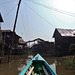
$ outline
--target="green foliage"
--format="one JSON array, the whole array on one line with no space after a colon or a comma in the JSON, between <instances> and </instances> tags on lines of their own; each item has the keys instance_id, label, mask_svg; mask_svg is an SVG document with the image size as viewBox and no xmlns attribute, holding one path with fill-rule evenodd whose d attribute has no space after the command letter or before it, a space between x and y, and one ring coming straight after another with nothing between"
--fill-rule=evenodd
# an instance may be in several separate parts
<instances>
[{"instance_id":1,"label":"green foliage","mask_svg":"<svg viewBox=\"0 0 75 75\"><path fill-rule=\"evenodd\" d=\"M75 58L67 60L66 61L65 63L66 65L69 69L75 69Z\"/></svg>"},{"instance_id":2,"label":"green foliage","mask_svg":"<svg viewBox=\"0 0 75 75\"><path fill-rule=\"evenodd\" d=\"M72 44L71 42L69 52L74 51L75 49L75 44Z\"/></svg>"}]
</instances>

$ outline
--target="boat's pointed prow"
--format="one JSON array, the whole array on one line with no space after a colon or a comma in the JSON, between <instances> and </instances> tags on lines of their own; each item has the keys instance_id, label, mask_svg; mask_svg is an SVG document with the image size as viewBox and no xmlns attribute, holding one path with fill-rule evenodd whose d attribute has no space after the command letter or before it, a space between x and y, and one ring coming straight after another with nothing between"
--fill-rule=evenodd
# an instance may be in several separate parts
<instances>
[{"instance_id":1,"label":"boat's pointed prow","mask_svg":"<svg viewBox=\"0 0 75 75\"><path fill-rule=\"evenodd\" d=\"M38 53L32 60L41 60L45 61L42 56Z\"/></svg>"},{"instance_id":2,"label":"boat's pointed prow","mask_svg":"<svg viewBox=\"0 0 75 75\"><path fill-rule=\"evenodd\" d=\"M36 73L40 73L39 72L43 75L43 74L46 75L57 75L47 62L44 60L42 56L38 53L28 64L24 69L19 75L28 75L30 73L30 75L32 74L32 75L35 75ZM35 73L33 74L31 73Z\"/></svg>"}]
</instances>

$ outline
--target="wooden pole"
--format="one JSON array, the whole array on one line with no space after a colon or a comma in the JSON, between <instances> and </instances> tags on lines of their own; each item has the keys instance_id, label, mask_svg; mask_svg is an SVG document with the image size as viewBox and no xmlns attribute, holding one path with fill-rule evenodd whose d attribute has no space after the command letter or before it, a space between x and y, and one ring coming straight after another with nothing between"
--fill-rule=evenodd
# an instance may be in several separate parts
<instances>
[{"instance_id":1,"label":"wooden pole","mask_svg":"<svg viewBox=\"0 0 75 75\"><path fill-rule=\"evenodd\" d=\"M14 37L16 25L18 16L19 8L20 8L21 0L19 0L17 11L15 20L14 24L13 33L12 45L13 46L14 41Z\"/></svg>"},{"instance_id":2,"label":"wooden pole","mask_svg":"<svg viewBox=\"0 0 75 75\"><path fill-rule=\"evenodd\" d=\"M17 11L15 20L14 24L13 33L12 45L13 46L14 41L14 37L16 25L18 16L19 8L20 8L21 0L19 0Z\"/></svg>"},{"instance_id":3,"label":"wooden pole","mask_svg":"<svg viewBox=\"0 0 75 75\"><path fill-rule=\"evenodd\" d=\"M14 25L13 32L15 32L15 31L17 20L19 9L21 2L21 0L19 0L17 11L15 20Z\"/></svg>"},{"instance_id":4,"label":"wooden pole","mask_svg":"<svg viewBox=\"0 0 75 75\"><path fill-rule=\"evenodd\" d=\"M19 8L20 8L21 0L19 0L18 6L15 19L13 31L12 37L13 35L12 40L12 46L11 44L12 48L11 46L12 50L14 46L14 37L16 25L18 16ZM10 52L8 59L8 63L10 58L11 53L10 49L9 50L9 54Z\"/></svg>"}]
</instances>

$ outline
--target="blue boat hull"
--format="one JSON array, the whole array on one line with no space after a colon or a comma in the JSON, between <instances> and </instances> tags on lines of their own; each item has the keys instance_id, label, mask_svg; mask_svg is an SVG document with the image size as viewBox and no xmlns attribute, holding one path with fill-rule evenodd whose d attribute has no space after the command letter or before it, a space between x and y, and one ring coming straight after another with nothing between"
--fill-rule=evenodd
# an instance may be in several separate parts
<instances>
[{"instance_id":1,"label":"blue boat hull","mask_svg":"<svg viewBox=\"0 0 75 75\"><path fill-rule=\"evenodd\" d=\"M39 55L41 54L37 54L28 64L19 74L20 75L25 75L26 71L28 70L31 65L32 63L33 65L33 61L43 61L43 63L46 67L48 70L48 72L49 70L51 74L47 74L50 75L57 75L47 62Z\"/></svg>"}]
</instances>

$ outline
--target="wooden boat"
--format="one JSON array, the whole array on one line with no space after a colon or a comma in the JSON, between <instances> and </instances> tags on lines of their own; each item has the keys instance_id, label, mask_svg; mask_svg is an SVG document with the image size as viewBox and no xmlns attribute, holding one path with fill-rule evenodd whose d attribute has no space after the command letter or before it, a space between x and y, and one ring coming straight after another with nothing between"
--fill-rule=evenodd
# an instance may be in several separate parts
<instances>
[{"instance_id":1,"label":"wooden boat","mask_svg":"<svg viewBox=\"0 0 75 75\"><path fill-rule=\"evenodd\" d=\"M28 65L18 74L21 75L57 75L46 61L38 54L28 63Z\"/></svg>"}]
</instances>

